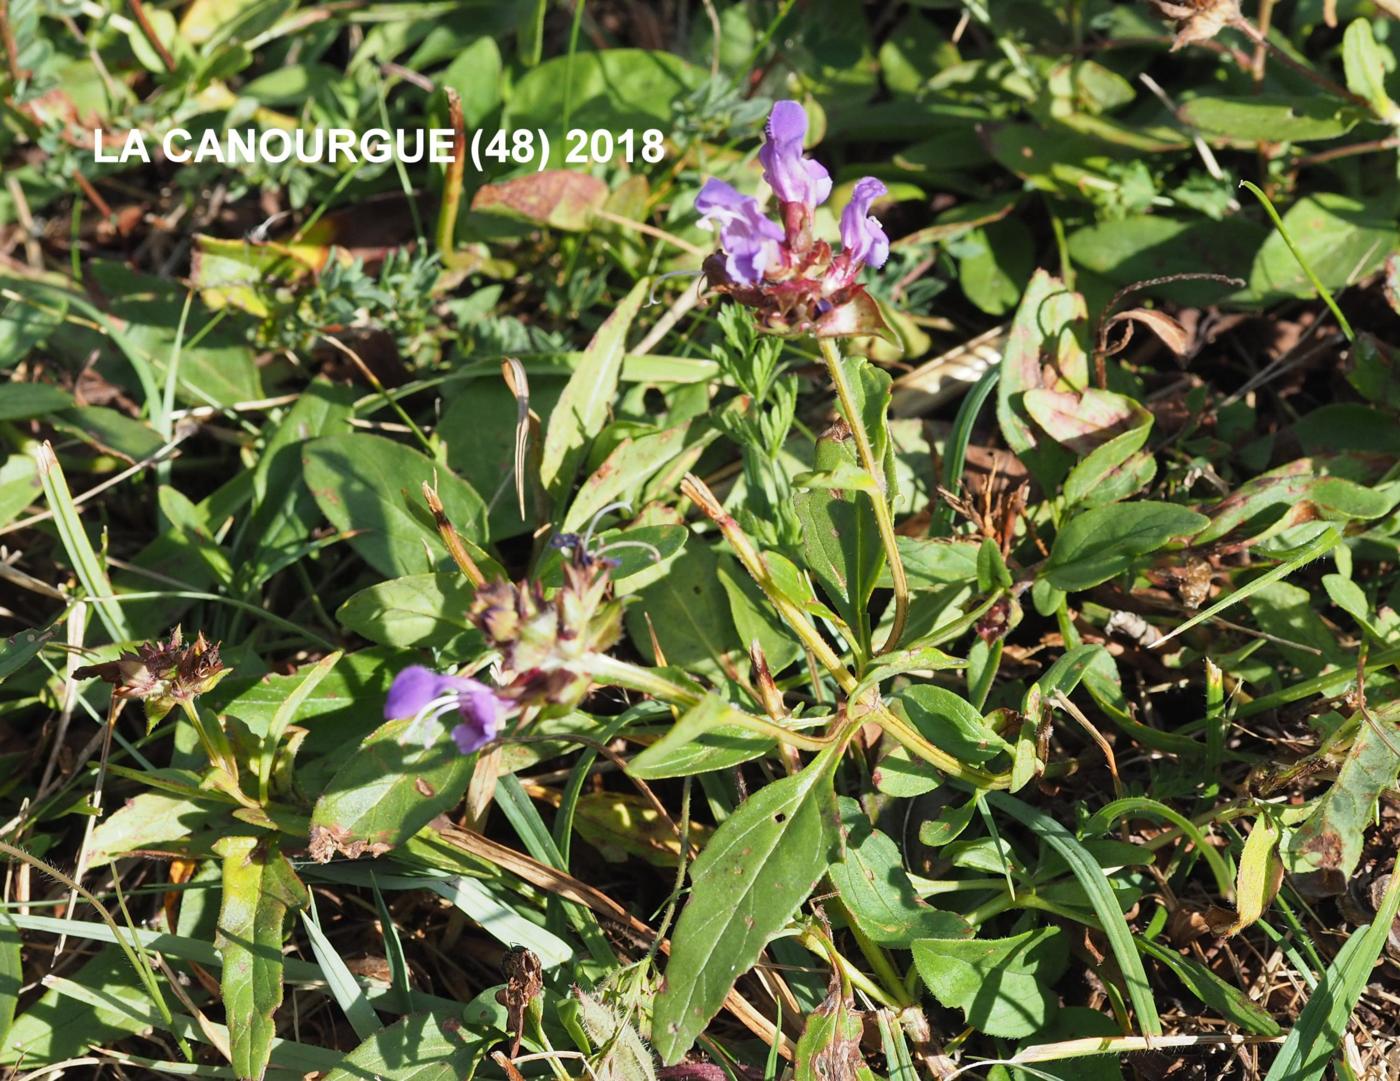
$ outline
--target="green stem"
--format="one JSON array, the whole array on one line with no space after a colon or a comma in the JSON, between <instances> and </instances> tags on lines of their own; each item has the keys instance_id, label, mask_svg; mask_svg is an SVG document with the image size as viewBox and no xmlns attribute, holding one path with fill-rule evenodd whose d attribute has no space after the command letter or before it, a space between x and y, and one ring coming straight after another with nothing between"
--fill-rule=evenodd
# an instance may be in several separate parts
<instances>
[{"instance_id":1,"label":"green stem","mask_svg":"<svg viewBox=\"0 0 1400 1081\"><path fill-rule=\"evenodd\" d=\"M639 692L666 703L689 708L698 705L703 698L703 692L695 686L681 681L659 669L647 668L601 653L590 655L588 666L589 675L597 681Z\"/></svg>"},{"instance_id":2,"label":"green stem","mask_svg":"<svg viewBox=\"0 0 1400 1081\"><path fill-rule=\"evenodd\" d=\"M897 646L906 625L908 606L908 584L896 540L893 519L888 500L884 472L874 453L862 420L856 408L839 350L833 339L821 338L818 343L832 382L854 439L859 459L874 483L870 496L893 584L895 609L891 629L880 653L889 652Z\"/></svg>"},{"instance_id":3,"label":"green stem","mask_svg":"<svg viewBox=\"0 0 1400 1081\"><path fill-rule=\"evenodd\" d=\"M1354 331L1341 311L1331 293L1317 276L1292 239L1270 199L1259 187L1248 181L1242 181L1241 186L1249 190L1260 202L1295 259L1322 299L1331 311L1349 342L1355 342ZM1261 43L1268 44L1264 39L1258 39Z\"/></svg>"},{"instance_id":4,"label":"green stem","mask_svg":"<svg viewBox=\"0 0 1400 1081\"><path fill-rule=\"evenodd\" d=\"M826 936L809 929L799 936L799 942L815 953L825 953L840 977L844 985L857 987L873 1000L889 1008L896 1008L896 1002L892 1000L886 990L874 982L840 953Z\"/></svg>"},{"instance_id":5,"label":"green stem","mask_svg":"<svg viewBox=\"0 0 1400 1081\"><path fill-rule=\"evenodd\" d=\"M905 981L899 974L886 950L867 936L846 913L848 928L862 953L866 958L889 996L899 1008L914 1006L916 1001L908 991ZM839 899L836 903L844 909Z\"/></svg>"}]
</instances>

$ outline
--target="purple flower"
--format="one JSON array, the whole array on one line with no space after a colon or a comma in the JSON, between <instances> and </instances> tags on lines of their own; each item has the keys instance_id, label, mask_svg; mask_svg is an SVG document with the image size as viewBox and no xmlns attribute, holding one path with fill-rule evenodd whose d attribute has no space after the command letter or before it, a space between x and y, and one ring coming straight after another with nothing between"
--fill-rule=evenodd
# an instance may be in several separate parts
<instances>
[{"instance_id":1,"label":"purple flower","mask_svg":"<svg viewBox=\"0 0 1400 1081\"><path fill-rule=\"evenodd\" d=\"M767 139L758 156L762 165L765 179L781 202L801 204L810 209L825 201L831 190L830 175L822 165L805 157L803 153L803 142L808 126L805 110L797 101L785 100L775 103L766 126Z\"/></svg>"},{"instance_id":2,"label":"purple flower","mask_svg":"<svg viewBox=\"0 0 1400 1081\"><path fill-rule=\"evenodd\" d=\"M721 246L726 256L725 268L733 282L745 285L756 285L761 279L766 269L780 258L779 244L784 238L783 230L763 214L755 198L743 195L727 183L714 177L706 182L694 204L704 220L719 222Z\"/></svg>"},{"instance_id":3,"label":"purple flower","mask_svg":"<svg viewBox=\"0 0 1400 1081\"><path fill-rule=\"evenodd\" d=\"M434 721L455 710L463 721L452 729L452 737L463 754L472 753L490 742L499 732L508 705L491 688L473 679L435 673L421 666L409 666L396 676L387 694L384 712L386 720L415 718L421 721Z\"/></svg>"},{"instance_id":4,"label":"purple flower","mask_svg":"<svg viewBox=\"0 0 1400 1081\"><path fill-rule=\"evenodd\" d=\"M840 223L840 231L843 247L853 264L863 264L878 268L883 265L889 254L889 241L879 221L869 214L871 204L887 193L886 185L872 177L865 177L855 184L851 199L842 212Z\"/></svg>"}]
</instances>

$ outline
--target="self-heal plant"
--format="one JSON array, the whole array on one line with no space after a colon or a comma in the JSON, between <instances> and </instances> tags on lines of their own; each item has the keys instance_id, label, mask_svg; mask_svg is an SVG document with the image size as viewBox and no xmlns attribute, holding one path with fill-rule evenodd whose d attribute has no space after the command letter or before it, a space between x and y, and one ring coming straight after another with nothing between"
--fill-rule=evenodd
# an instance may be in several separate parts
<instances>
[{"instance_id":1,"label":"self-heal plant","mask_svg":"<svg viewBox=\"0 0 1400 1081\"><path fill-rule=\"evenodd\" d=\"M893 584L894 611L891 629L882 651L896 647L907 619L908 587L895 536L885 469L857 404L855 392L834 338L878 335L894 340L878 306L858 279L864 267L881 268L888 258L891 242L870 210L888 191L874 176L858 179L840 218L840 250L835 252L827 241L813 238L814 210L829 197L833 185L826 167L804 155L804 141L808 126L805 110L795 101L777 101L765 126L765 141L758 154L765 179L779 203L781 227L764 215L758 201L717 178L708 179L695 201L704 222L719 225L719 250L704 261L704 273L710 288L753 310L760 330L787 335L813 335L819 344L863 470Z\"/></svg>"},{"instance_id":2,"label":"self-heal plant","mask_svg":"<svg viewBox=\"0 0 1400 1081\"><path fill-rule=\"evenodd\" d=\"M841 250L835 253L826 241L813 238L812 225L816 208L827 200L833 187L827 169L803 154L808 119L800 103L784 100L775 104L767 124L765 143L758 153L765 179L778 201L781 225L765 215L757 199L714 177L707 181L695 201L704 223L718 227L720 250L704 262L708 286L754 310L762 330L786 334L813 334L820 338L889 333L878 307L857 280L863 267L880 268L889 256L889 242L879 222L870 213L871 205L888 191L878 179L869 176L858 181L840 220Z\"/></svg>"}]
</instances>

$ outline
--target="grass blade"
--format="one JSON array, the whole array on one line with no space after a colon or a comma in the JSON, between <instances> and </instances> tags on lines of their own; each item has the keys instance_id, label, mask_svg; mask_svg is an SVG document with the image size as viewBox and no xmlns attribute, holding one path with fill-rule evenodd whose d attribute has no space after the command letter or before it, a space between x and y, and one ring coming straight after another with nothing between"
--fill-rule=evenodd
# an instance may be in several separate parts
<instances>
[{"instance_id":1,"label":"grass blade","mask_svg":"<svg viewBox=\"0 0 1400 1081\"><path fill-rule=\"evenodd\" d=\"M1351 1014L1370 977L1372 969L1384 946L1400 905L1400 858L1396 859L1389 884L1373 923L1352 934L1340 949L1304 1008L1264 1081L1320 1081L1340 1045Z\"/></svg>"},{"instance_id":2,"label":"grass blade","mask_svg":"<svg viewBox=\"0 0 1400 1081\"><path fill-rule=\"evenodd\" d=\"M1063 825L1036 809L1002 792L989 792L985 798L993 807L1011 816L1031 830L1039 840L1053 848L1067 863L1086 894L1108 940L1123 976L1142 1033L1147 1036L1161 1035L1162 1029L1151 988L1130 931L1111 888L1098 864Z\"/></svg>"},{"instance_id":3,"label":"grass blade","mask_svg":"<svg viewBox=\"0 0 1400 1081\"><path fill-rule=\"evenodd\" d=\"M1195 615L1155 642L1150 648L1158 649L1171 639L1250 596L1267 585L1282 578L1329 551L1339 543L1342 534L1334 527L1329 527L1317 539L1297 553Z\"/></svg>"},{"instance_id":4,"label":"grass blade","mask_svg":"<svg viewBox=\"0 0 1400 1081\"><path fill-rule=\"evenodd\" d=\"M63 471L49 442L45 441L35 451L37 473L62 544L84 589L88 593L100 619L114 642L127 642L131 637L125 616L119 604L113 600L111 583L82 525Z\"/></svg>"},{"instance_id":5,"label":"grass blade","mask_svg":"<svg viewBox=\"0 0 1400 1081\"><path fill-rule=\"evenodd\" d=\"M300 913L303 926L310 941L315 958L320 967L332 996L341 1008L355 1033L361 1040L368 1039L383 1026L363 990L329 939L321 929L316 917L304 909Z\"/></svg>"}]
</instances>

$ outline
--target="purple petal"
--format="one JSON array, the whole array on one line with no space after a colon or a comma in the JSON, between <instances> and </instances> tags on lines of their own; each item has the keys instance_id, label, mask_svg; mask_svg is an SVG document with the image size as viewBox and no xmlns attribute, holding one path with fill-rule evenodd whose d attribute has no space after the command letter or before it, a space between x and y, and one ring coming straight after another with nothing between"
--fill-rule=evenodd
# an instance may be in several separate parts
<instances>
[{"instance_id":1,"label":"purple petal","mask_svg":"<svg viewBox=\"0 0 1400 1081\"><path fill-rule=\"evenodd\" d=\"M780 201L801 204L811 208L825 201L832 189L828 171L818 163L804 157L803 142L807 129L807 117L801 105L794 101L779 101L774 106L766 128L767 138L758 155L764 171L764 177Z\"/></svg>"},{"instance_id":2,"label":"purple petal","mask_svg":"<svg viewBox=\"0 0 1400 1081\"><path fill-rule=\"evenodd\" d=\"M492 689L475 680L456 680L459 688L458 711L463 721L452 729L452 736L460 751L465 754L472 753L491 741L499 732L505 709L505 704Z\"/></svg>"},{"instance_id":3,"label":"purple petal","mask_svg":"<svg viewBox=\"0 0 1400 1081\"><path fill-rule=\"evenodd\" d=\"M695 205L704 217L719 222L721 247L726 255L726 269L731 279L740 284L753 285L761 279L766 269L777 260L779 253L778 245L785 238L782 228L763 214L756 199L742 194L721 179L710 178L697 196Z\"/></svg>"},{"instance_id":4,"label":"purple petal","mask_svg":"<svg viewBox=\"0 0 1400 1081\"><path fill-rule=\"evenodd\" d=\"M808 121L805 110L799 102L792 100L778 100L774 105L767 122L765 130L768 139L780 142L796 141L800 144L805 138L808 127Z\"/></svg>"},{"instance_id":5,"label":"purple petal","mask_svg":"<svg viewBox=\"0 0 1400 1081\"><path fill-rule=\"evenodd\" d=\"M695 199L696 210L706 219L713 219L723 224L734 218L744 207L746 203L753 203L756 207L757 201L751 196L746 196L737 191L733 186L718 178L709 178Z\"/></svg>"},{"instance_id":6,"label":"purple petal","mask_svg":"<svg viewBox=\"0 0 1400 1081\"><path fill-rule=\"evenodd\" d=\"M887 194L887 189L883 183L872 177L865 177L855 184L851 199L841 214L840 231L843 247L853 261L877 268L883 265L889 255L889 241L878 220L868 214L875 200Z\"/></svg>"},{"instance_id":7,"label":"purple petal","mask_svg":"<svg viewBox=\"0 0 1400 1081\"><path fill-rule=\"evenodd\" d=\"M384 715L387 721L414 717L441 693L440 688L441 676L424 667L415 665L402 669L394 679L385 699Z\"/></svg>"}]
</instances>

